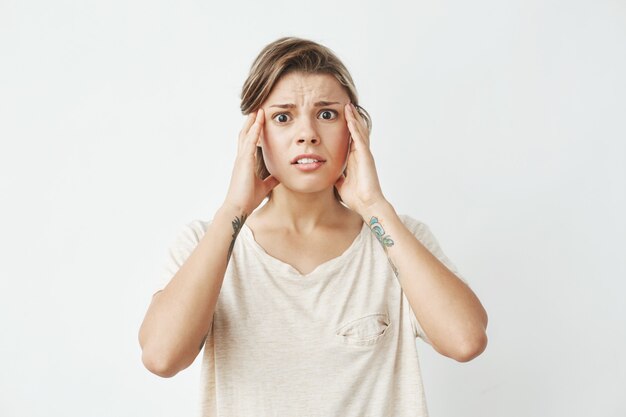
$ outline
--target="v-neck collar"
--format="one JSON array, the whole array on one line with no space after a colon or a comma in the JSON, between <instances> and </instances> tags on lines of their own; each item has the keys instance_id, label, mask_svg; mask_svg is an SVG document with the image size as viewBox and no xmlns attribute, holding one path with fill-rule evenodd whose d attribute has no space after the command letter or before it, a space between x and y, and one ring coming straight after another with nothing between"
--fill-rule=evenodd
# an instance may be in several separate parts
<instances>
[{"instance_id":1,"label":"v-neck collar","mask_svg":"<svg viewBox=\"0 0 626 417\"><path fill-rule=\"evenodd\" d=\"M340 255L324 262L320 264L307 274L302 274L293 266L267 253L265 250L255 239L253 231L244 222L240 235L249 242L256 252L277 270L288 276L296 278L310 278L312 276L330 272L338 266L357 249L364 237L369 231L367 224L363 222L362 228L349 247Z\"/></svg>"}]
</instances>

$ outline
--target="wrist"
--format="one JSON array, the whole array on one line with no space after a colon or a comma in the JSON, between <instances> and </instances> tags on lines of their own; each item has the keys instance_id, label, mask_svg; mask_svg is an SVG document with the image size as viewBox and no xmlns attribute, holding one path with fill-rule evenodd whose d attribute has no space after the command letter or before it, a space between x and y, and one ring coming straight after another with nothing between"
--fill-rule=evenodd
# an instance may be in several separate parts
<instances>
[{"instance_id":1,"label":"wrist","mask_svg":"<svg viewBox=\"0 0 626 417\"><path fill-rule=\"evenodd\" d=\"M370 219L374 216L379 217L383 216L387 216L390 214L396 214L395 209L384 197L378 200L359 210L358 214L359 213L365 222L369 224Z\"/></svg>"},{"instance_id":2,"label":"wrist","mask_svg":"<svg viewBox=\"0 0 626 417\"><path fill-rule=\"evenodd\" d=\"M249 215L251 211L239 205L226 201L224 201L218 210L218 213L226 215L226 217L232 218L236 216L245 218Z\"/></svg>"}]
</instances>

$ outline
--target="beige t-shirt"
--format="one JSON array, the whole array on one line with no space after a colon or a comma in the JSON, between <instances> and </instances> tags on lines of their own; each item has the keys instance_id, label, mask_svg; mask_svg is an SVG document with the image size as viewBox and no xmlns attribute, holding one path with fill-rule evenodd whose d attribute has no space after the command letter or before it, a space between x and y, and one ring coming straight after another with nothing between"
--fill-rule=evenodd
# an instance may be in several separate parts
<instances>
[{"instance_id":1,"label":"beige t-shirt","mask_svg":"<svg viewBox=\"0 0 626 417\"><path fill-rule=\"evenodd\" d=\"M217 302L213 323L204 347L202 367L202 416L237 417L241 416L268 417L336 417L428 416L415 342L417 336L428 342L391 268L384 250L365 222L361 232L343 254L320 265L309 274L303 275L289 265L269 255L254 239L252 231L245 224L238 235ZM186 225L169 251L161 288L167 284L202 238L210 221L195 220ZM402 222L439 260L464 281L454 265L444 254L427 225L403 214Z\"/></svg>"}]
</instances>

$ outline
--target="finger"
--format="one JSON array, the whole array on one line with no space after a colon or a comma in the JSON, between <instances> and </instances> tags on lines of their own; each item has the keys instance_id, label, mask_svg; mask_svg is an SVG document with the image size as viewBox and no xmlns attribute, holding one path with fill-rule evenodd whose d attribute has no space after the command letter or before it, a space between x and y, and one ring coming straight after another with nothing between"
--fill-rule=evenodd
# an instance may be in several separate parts
<instances>
[{"instance_id":1,"label":"finger","mask_svg":"<svg viewBox=\"0 0 626 417\"><path fill-rule=\"evenodd\" d=\"M370 143L370 132L365 121L354 105L351 102L350 104L352 107L352 114L359 130L359 133L361 133L361 137L368 147Z\"/></svg>"},{"instance_id":2,"label":"finger","mask_svg":"<svg viewBox=\"0 0 626 417\"><path fill-rule=\"evenodd\" d=\"M242 138L248 131L253 124L257 115L258 112L250 112L247 117L241 130L240 133L239 137Z\"/></svg>"},{"instance_id":3,"label":"finger","mask_svg":"<svg viewBox=\"0 0 626 417\"><path fill-rule=\"evenodd\" d=\"M346 179L345 175L343 173L337 180L334 185L334 186L338 189L336 190L340 192Z\"/></svg>"},{"instance_id":4,"label":"finger","mask_svg":"<svg viewBox=\"0 0 626 417\"><path fill-rule=\"evenodd\" d=\"M265 194L267 194L275 187L280 183L277 178L270 174L268 177L263 180L263 189Z\"/></svg>"},{"instance_id":5,"label":"finger","mask_svg":"<svg viewBox=\"0 0 626 417\"><path fill-rule=\"evenodd\" d=\"M260 137L260 134L264 124L264 114L262 109L259 109L257 113L256 117L245 138L244 145L248 151L254 152L256 149L256 145Z\"/></svg>"},{"instance_id":6,"label":"finger","mask_svg":"<svg viewBox=\"0 0 626 417\"><path fill-rule=\"evenodd\" d=\"M256 116L253 123L248 132L247 131L248 136L252 135L253 136L258 136L260 132L260 130L264 122L264 114L263 109L258 109Z\"/></svg>"},{"instance_id":7,"label":"finger","mask_svg":"<svg viewBox=\"0 0 626 417\"><path fill-rule=\"evenodd\" d=\"M238 153L240 153L245 142L246 133L248 132L250 128L253 124L256 117L256 112L250 112L247 117L242 128L239 133L237 149L238 149Z\"/></svg>"},{"instance_id":8,"label":"finger","mask_svg":"<svg viewBox=\"0 0 626 417\"><path fill-rule=\"evenodd\" d=\"M356 142L357 148L359 145L363 146L368 147L369 145L368 141L364 138L366 137L360 128L359 124L352 113L352 109L349 109L347 113L348 115L347 121L348 127L352 137L353 141ZM355 148L353 143L352 150L356 149Z\"/></svg>"},{"instance_id":9,"label":"finger","mask_svg":"<svg viewBox=\"0 0 626 417\"><path fill-rule=\"evenodd\" d=\"M367 123L365 120L364 116L360 113L354 104L350 103L352 107L354 115L364 129L368 130Z\"/></svg>"},{"instance_id":10,"label":"finger","mask_svg":"<svg viewBox=\"0 0 626 417\"><path fill-rule=\"evenodd\" d=\"M361 127L363 127L367 129L367 125L363 117L359 112L358 110L354 104L350 102L351 103L348 103L351 114Z\"/></svg>"},{"instance_id":11,"label":"finger","mask_svg":"<svg viewBox=\"0 0 626 417\"><path fill-rule=\"evenodd\" d=\"M339 177L335 183L335 186L340 187L342 186L346 179L345 175L342 173Z\"/></svg>"},{"instance_id":12,"label":"finger","mask_svg":"<svg viewBox=\"0 0 626 417\"><path fill-rule=\"evenodd\" d=\"M369 147L369 132L357 118L357 112L351 102L348 106L348 117L347 119L349 123L352 122L352 126L354 130L358 131L360 137Z\"/></svg>"},{"instance_id":13,"label":"finger","mask_svg":"<svg viewBox=\"0 0 626 417\"><path fill-rule=\"evenodd\" d=\"M351 152L353 151L352 146L352 137L350 136L348 148L345 158L344 164L343 164L341 172L345 172L346 168L348 167L349 161L351 158Z\"/></svg>"}]
</instances>

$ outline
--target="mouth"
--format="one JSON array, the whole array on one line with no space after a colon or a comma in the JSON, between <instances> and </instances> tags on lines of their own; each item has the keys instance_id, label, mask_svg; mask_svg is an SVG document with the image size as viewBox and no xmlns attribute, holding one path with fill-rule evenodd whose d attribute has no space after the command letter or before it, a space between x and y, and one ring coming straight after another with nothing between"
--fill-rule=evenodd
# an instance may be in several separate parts
<instances>
[{"instance_id":1,"label":"mouth","mask_svg":"<svg viewBox=\"0 0 626 417\"><path fill-rule=\"evenodd\" d=\"M326 160L320 156L315 154L303 154L297 156L291 160L291 164L294 165L303 165L321 163L326 162Z\"/></svg>"},{"instance_id":2,"label":"mouth","mask_svg":"<svg viewBox=\"0 0 626 417\"><path fill-rule=\"evenodd\" d=\"M319 155L313 154L303 154L299 155L291 160L291 163L293 166L301 171L307 172L314 171L321 167L326 161L326 160Z\"/></svg>"}]
</instances>

